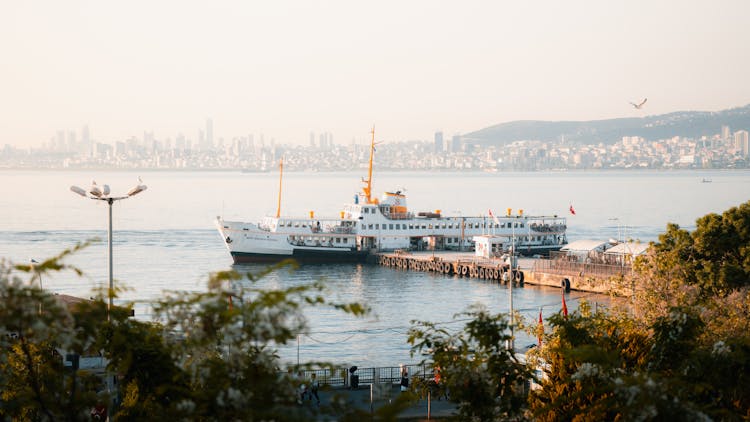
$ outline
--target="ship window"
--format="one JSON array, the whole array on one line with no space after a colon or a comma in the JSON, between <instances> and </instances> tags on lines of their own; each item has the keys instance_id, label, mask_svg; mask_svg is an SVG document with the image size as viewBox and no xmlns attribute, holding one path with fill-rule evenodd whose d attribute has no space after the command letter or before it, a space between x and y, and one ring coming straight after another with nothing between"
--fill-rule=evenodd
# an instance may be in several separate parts
<instances>
[{"instance_id":1,"label":"ship window","mask_svg":"<svg viewBox=\"0 0 750 422\"><path fill-rule=\"evenodd\" d=\"M389 224L389 230L393 230L394 229L393 225L394 226L393 224Z\"/></svg>"},{"instance_id":2,"label":"ship window","mask_svg":"<svg viewBox=\"0 0 750 422\"><path fill-rule=\"evenodd\" d=\"M368 227L369 230L372 230L373 229L373 225L371 224L369 224Z\"/></svg>"},{"instance_id":3,"label":"ship window","mask_svg":"<svg viewBox=\"0 0 750 422\"><path fill-rule=\"evenodd\" d=\"M426 225L422 224L424 225L421 225L421 229L424 229L422 230L426 229Z\"/></svg>"},{"instance_id":4,"label":"ship window","mask_svg":"<svg viewBox=\"0 0 750 422\"><path fill-rule=\"evenodd\" d=\"M520 226L522 229L524 227L524 223L521 223Z\"/></svg>"},{"instance_id":5,"label":"ship window","mask_svg":"<svg viewBox=\"0 0 750 422\"><path fill-rule=\"evenodd\" d=\"M431 224L429 224L428 227L428 229L433 229L433 225Z\"/></svg>"},{"instance_id":6,"label":"ship window","mask_svg":"<svg viewBox=\"0 0 750 422\"><path fill-rule=\"evenodd\" d=\"M348 238L343 238L343 242L344 244L348 243Z\"/></svg>"},{"instance_id":7,"label":"ship window","mask_svg":"<svg viewBox=\"0 0 750 422\"><path fill-rule=\"evenodd\" d=\"M379 228L379 224L375 224L375 229L378 230L379 230L380 226Z\"/></svg>"},{"instance_id":8,"label":"ship window","mask_svg":"<svg viewBox=\"0 0 750 422\"><path fill-rule=\"evenodd\" d=\"M299 223L298 222L294 222L294 226L295 228L299 227Z\"/></svg>"}]
</instances>

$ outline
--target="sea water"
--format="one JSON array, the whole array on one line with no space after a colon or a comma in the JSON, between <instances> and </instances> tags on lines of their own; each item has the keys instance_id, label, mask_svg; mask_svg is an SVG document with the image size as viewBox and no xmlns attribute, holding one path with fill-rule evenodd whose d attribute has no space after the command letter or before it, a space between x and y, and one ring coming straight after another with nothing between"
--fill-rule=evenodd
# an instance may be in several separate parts
<instances>
[{"instance_id":1,"label":"sea water","mask_svg":"<svg viewBox=\"0 0 750 422\"><path fill-rule=\"evenodd\" d=\"M263 266L234 266L213 223L216 216L253 222L276 211L279 175L271 173L205 172L155 172L17 171L0 171L0 256L18 263L44 259L84 241L98 238L93 244L66 260L84 271L83 278L70 273L55 274L41 280L46 290L83 297L91 297L92 289L107 284L107 204L81 197L69 191L70 184L87 188L93 178L99 185L109 184L114 195L125 193L141 177L149 189L137 196L116 202L113 207L114 273L117 285L127 288L115 303L135 303L136 318L151 319L150 304L172 291L204 291L209 272L233 269L258 273ZM451 215L504 215L508 207L515 213L567 216L569 240L627 238L653 242L671 221L690 230L698 217L711 212L719 213L750 199L750 171L601 171L595 172L487 173L375 173L374 192L404 190L411 211L436 211ZM508 312L509 292L505 286L450 276L405 271L368 265L309 265L293 271L278 270L258 282L268 288L295 286L317 280L326 281L328 299L343 302L357 301L372 307L372 314L360 319L324 308L307 309L311 329L292 344L280 349L281 358L288 362L318 360L361 366L389 366L419 361L420 356L410 356L406 333L413 320L440 322L450 329L460 329L464 321L453 319L473 304L482 304L494 312ZM290 173L284 175L281 206L283 215L306 216L312 210L317 217L335 216L361 187L360 173ZM560 290L528 286L512 290L514 307L530 322L537 320L540 307L545 317L560 310ZM565 299L573 310L583 297L592 302L606 304L608 297L572 291ZM534 339L521 334L516 346L534 343Z\"/></svg>"}]
</instances>

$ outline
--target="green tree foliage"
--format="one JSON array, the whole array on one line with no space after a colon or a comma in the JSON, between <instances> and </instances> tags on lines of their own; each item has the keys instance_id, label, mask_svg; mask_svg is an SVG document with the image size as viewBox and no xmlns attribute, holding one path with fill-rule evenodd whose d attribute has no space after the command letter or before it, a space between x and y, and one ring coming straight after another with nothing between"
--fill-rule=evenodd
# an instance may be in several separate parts
<instances>
[{"instance_id":1,"label":"green tree foliage","mask_svg":"<svg viewBox=\"0 0 750 422\"><path fill-rule=\"evenodd\" d=\"M86 332L80 318L74 315L53 296L42 291L39 287L38 278L45 272L63 270L78 270L60 263L65 257L79 249L75 248L47 260L34 267L21 265L15 266L4 261L0 262L0 419L35 420L54 420L59 419L76 420L88 418L90 411L100 400L96 393L100 388L99 379L89 374L77 372L65 367L64 360L67 354L81 354L91 349L95 341L95 333ZM31 273L31 285L14 274L18 272Z\"/></svg>"},{"instance_id":2,"label":"green tree foliage","mask_svg":"<svg viewBox=\"0 0 750 422\"><path fill-rule=\"evenodd\" d=\"M637 261L633 283L635 294L629 303L631 309L592 313L585 306L567 318L553 316L547 322L552 328L538 354L538 364L545 369L546 378L541 382L542 388L532 393L529 401L532 418L543 420L750 420L750 299L750 202L717 215L710 214L697 220L696 231L688 232L671 223L645 256Z\"/></svg>"},{"instance_id":3,"label":"green tree foliage","mask_svg":"<svg viewBox=\"0 0 750 422\"><path fill-rule=\"evenodd\" d=\"M175 293L155 305L156 322L144 322L130 317L130 309L117 307L107 312L103 294L96 301L85 301L70 309L51 295L34 286L34 280L42 274L63 270L81 271L61 263L75 248L34 267L1 263L0 269L0 419L37 420L89 420L92 407L113 402L110 411L115 420L308 420L315 417L317 410L297 405L297 381L283 369L274 348L291 342L308 329L303 308L310 306L327 306L359 316L368 310L357 303L334 303L326 300L324 286L316 283L279 290L265 290L256 286L258 278L289 263L274 267L259 275L224 272L212 275L206 292ZM108 363L106 371L76 370L63 364L66 354L103 356ZM324 409L320 412L344 419L351 416L346 409ZM32 275L31 284L14 275L25 272ZM105 382L108 377L118 385L109 393Z\"/></svg>"},{"instance_id":4,"label":"green tree foliage","mask_svg":"<svg viewBox=\"0 0 750 422\"><path fill-rule=\"evenodd\" d=\"M726 295L739 288L750 286L750 201L737 207L730 208L721 215L711 213L698 219L695 231L689 232L674 224L669 224L665 233L659 236L659 242L655 243L646 257L638 262L637 269L639 274L655 283L661 283L673 288L677 284L697 287L701 298Z\"/></svg>"},{"instance_id":5,"label":"green tree foliage","mask_svg":"<svg viewBox=\"0 0 750 422\"><path fill-rule=\"evenodd\" d=\"M451 332L435 323L414 321L409 333L409 342L412 346L412 354L421 354L434 364L439 371L441 388L449 391L451 400L459 404L460 420L504 420L517 417L525 402L524 386L530 375L527 369L507 347L507 341L511 338L508 324L503 314L492 315L485 309L477 307L459 315L469 319L462 332Z\"/></svg>"}]
</instances>

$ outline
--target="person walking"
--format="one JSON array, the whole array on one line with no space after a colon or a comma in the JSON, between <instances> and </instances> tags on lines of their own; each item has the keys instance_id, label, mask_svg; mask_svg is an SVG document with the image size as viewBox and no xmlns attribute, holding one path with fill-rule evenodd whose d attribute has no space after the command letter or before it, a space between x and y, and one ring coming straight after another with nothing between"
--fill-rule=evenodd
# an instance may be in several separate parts
<instances>
[{"instance_id":1,"label":"person walking","mask_svg":"<svg viewBox=\"0 0 750 422\"><path fill-rule=\"evenodd\" d=\"M409 391L408 390L409 386L409 382L408 371L406 367L404 367L401 376L401 381L400 386L401 384L401 392Z\"/></svg>"},{"instance_id":2,"label":"person walking","mask_svg":"<svg viewBox=\"0 0 750 422\"><path fill-rule=\"evenodd\" d=\"M317 406L318 405L320 405L320 399L318 393L319 387L319 383L316 378L316 374L312 372L311 377L310 388L309 399L312 400L312 397L315 397Z\"/></svg>"}]
</instances>

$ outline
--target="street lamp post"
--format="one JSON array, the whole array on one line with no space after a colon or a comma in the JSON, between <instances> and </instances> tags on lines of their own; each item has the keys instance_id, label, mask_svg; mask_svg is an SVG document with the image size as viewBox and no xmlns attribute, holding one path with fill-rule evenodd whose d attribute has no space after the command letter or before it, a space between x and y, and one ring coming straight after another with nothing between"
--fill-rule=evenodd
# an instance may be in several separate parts
<instances>
[{"instance_id":1,"label":"street lamp post","mask_svg":"<svg viewBox=\"0 0 750 422\"><path fill-rule=\"evenodd\" d=\"M147 189L146 185L142 184L142 181L139 176L137 185L128 191L125 196L110 196L110 190L108 185L103 185L100 189L94 180L88 192L77 186L71 186L70 190L83 197L107 202L108 206L108 266L109 273L108 277L109 283L109 287L107 313L108 321L110 318L110 314L113 303L113 295L114 291L113 278L113 243L112 214L112 206L115 201L126 199L135 195Z\"/></svg>"},{"instance_id":2,"label":"street lamp post","mask_svg":"<svg viewBox=\"0 0 750 422\"><path fill-rule=\"evenodd\" d=\"M38 278L39 278L39 286L41 291L43 291L42 277L40 272L39 272L36 265L40 263L33 258L31 258L30 261L30 265ZM40 300L39 309L39 315L43 314L42 313L42 303Z\"/></svg>"}]
</instances>

